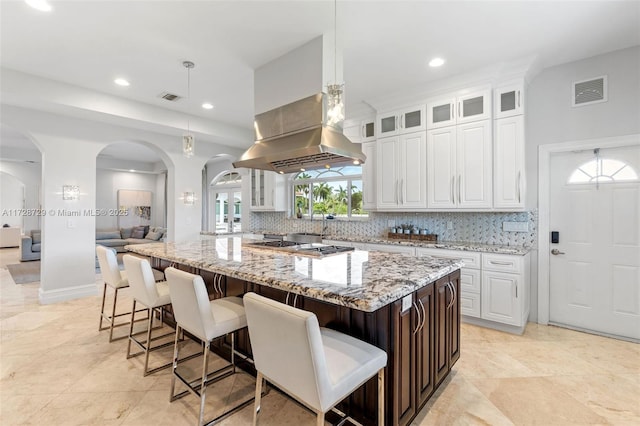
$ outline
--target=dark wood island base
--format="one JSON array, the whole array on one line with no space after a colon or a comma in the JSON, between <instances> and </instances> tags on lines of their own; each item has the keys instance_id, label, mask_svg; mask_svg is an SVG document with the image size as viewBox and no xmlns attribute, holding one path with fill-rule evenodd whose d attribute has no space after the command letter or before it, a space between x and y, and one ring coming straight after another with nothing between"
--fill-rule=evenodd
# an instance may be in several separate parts
<instances>
[{"instance_id":1,"label":"dark wood island base","mask_svg":"<svg viewBox=\"0 0 640 426\"><path fill-rule=\"evenodd\" d=\"M418 289L412 293L373 312L367 312L318 300L264 285L246 281L158 258L152 258L152 266L160 270L172 266L202 276L207 286L210 299L228 296L240 296L251 291L281 302L315 313L321 326L334 329L375 345L387 352L385 425L406 425L410 423L448 374L460 355L460 311L458 295L460 290L460 271L457 270ZM373 378L336 407L364 425L376 425L377 401L377 380ZM247 329L240 331L236 339L236 348L242 353L251 356L251 347ZM222 356L229 358L229 342L219 342L212 346L213 351ZM240 366L255 375L252 365L247 363ZM171 325L173 318L170 312L164 317Z\"/></svg>"}]
</instances>

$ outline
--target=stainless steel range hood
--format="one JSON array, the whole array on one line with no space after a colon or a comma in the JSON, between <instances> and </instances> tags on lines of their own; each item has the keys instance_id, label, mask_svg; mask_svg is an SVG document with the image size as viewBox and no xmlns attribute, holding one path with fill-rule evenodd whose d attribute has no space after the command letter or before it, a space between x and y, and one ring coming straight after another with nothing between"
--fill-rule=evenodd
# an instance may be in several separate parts
<instances>
[{"instance_id":1,"label":"stainless steel range hood","mask_svg":"<svg viewBox=\"0 0 640 426\"><path fill-rule=\"evenodd\" d=\"M359 145L351 142L342 133L342 128L327 125L326 101L324 92L314 95L255 116L255 125L256 142L233 165L237 167L243 167L268 170L284 173L299 172L305 170L364 163L366 159Z\"/></svg>"}]
</instances>

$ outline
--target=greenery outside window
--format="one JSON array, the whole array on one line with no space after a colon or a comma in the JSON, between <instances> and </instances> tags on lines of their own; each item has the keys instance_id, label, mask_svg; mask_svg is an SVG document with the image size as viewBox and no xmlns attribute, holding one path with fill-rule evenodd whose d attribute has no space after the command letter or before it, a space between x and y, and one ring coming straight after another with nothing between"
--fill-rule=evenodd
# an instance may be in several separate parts
<instances>
[{"instance_id":1,"label":"greenery outside window","mask_svg":"<svg viewBox=\"0 0 640 426\"><path fill-rule=\"evenodd\" d=\"M293 216L311 217L312 213L322 213L329 214L342 218L368 217L368 213L362 209L363 200L362 195L362 171L361 166L346 166L344 167L300 172L292 178L292 189L294 193Z\"/></svg>"}]
</instances>

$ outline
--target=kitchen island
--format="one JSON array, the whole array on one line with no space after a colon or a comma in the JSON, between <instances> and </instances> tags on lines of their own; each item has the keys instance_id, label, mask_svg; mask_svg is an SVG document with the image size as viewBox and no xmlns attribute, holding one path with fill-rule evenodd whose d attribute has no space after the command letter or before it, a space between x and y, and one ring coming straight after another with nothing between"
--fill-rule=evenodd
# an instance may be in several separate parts
<instances>
[{"instance_id":1,"label":"kitchen island","mask_svg":"<svg viewBox=\"0 0 640 426\"><path fill-rule=\"evenodd\" d=\"M171 266L201 275L206 283L210 297L239 296L249 291L316 313L321 326L332 328L376 345L387 352L385 424L409 424L446 376L460 355L459 333L460 317L458 294L460 261L446 259L418 258L379 252L358 250L321 257L294 251L272 251L253 246L251 241L237 237L219 238L181 243L157 243L127 246L128 250L151 258L153 267L161 269ZM337 407L364 424L374 424L377 404L377 383L372 379ZM238 350L251 355L248 333L243 329L236 339ZM219 342L213 349L224 356L228 350L225 342Z\"/></svg>"}]
</instances>

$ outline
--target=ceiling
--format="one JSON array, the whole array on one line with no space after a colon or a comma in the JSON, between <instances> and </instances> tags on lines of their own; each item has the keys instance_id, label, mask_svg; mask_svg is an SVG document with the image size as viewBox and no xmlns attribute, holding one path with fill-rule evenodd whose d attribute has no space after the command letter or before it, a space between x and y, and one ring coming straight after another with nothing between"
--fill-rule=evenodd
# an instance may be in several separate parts
<instances>
[{"instance_id":1,"label":"ceiling","mask_svg":"<svg viewBox=\"0 0 640 426\"><path fill-rule=\"evenodd\" d=\"M3 68L66 83L148 105L194 115L202 119L247 129L251 128L253 117L253 70L323 33L334 31L334 1L61 1L51 0L53 11L47 13L32 9L22 1L2 0L0 4L0 63ZM400 89L417 87L486 67L527 57L536 57L542 68L640 44L640 1L590 1L356 1L339 0L337 4L338 38L344 45L347 115L351 106L379 99ZM184 60L193 61L190 99L172 103L157 97L164 91L187 96L187 70L181 65ZM435 56L442 56L447 61L441 68L429 68L426 63ZM128 87L115 86L113 79L124 76L132 84ZM203 110L200 105L206 101L216 105L213 110Z\"/></svg>"}]
</instances>

